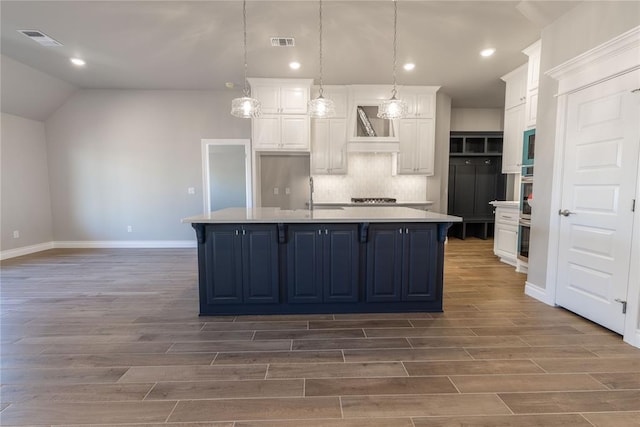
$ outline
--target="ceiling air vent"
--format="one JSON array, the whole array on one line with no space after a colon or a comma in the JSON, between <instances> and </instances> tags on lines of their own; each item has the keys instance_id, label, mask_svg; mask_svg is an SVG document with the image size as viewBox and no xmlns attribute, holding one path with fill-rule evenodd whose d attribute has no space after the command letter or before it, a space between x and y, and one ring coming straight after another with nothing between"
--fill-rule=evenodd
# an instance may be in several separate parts
<instances>
[{"instance_id":1,"label":"ceiling air vent","mask_svg":"<svg viewBox=\"0 0 640 427\"><path fill-rule=\"evenodd\" d=\"M271 40L271 46L274 47L291 47L295 46L295 42L293 37L272 37Z\"/></svg>"},{"instance_id":2,"label":"ceiling air vent","mask_svg":"<svg viewBox=\"0 0 640 427\"><path fill-rule=\"evenodd\" d=\"M63 46L63 44L57 41L38 30L16 30L20 33L33 40L41 45L49 47L58 46Z\"/></svg>"}]
</instances>

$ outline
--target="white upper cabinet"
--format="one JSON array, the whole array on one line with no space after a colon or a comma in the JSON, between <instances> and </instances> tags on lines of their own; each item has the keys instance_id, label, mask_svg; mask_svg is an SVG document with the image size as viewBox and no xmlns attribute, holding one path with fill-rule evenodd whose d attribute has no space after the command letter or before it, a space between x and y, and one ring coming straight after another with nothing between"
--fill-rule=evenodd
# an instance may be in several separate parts
<instances>
[{"instance_id":1,"label":"white upper cabinet","mask_svg":"<svg viewBox=\"0 0 640 427\"><path fill-rule=\"evenodd\" d=\"M527 129L535 128L537 116L538 94L538 90L540 71L541 45L541 40L539 40L522 51L529 56L527 72L527 92L525 120L525 125Z\"/></svg>"},{"instance_id":2,"label":"white upper cabinet","mask_svg":"<svg viewBox=\"0 0 640 427\"><path fill-rule=\"evenodd\" d=\"M400 122L400 150L397 156L397 174L434 175L435 134L434 119L402 119Z\"/></svg>"},{"instance_id":3,"label":"white upper cabinet","mask_svg":"<svg viewBox=\"0 0 640 427\"><path fill-rule=\"evenodd\" d=\"M274 150L305 151L309 151L309 119L304 115L266 115L252 120L252 132L253 146L254 150L263 151Z\"/></svg>"},{"instance_id":4,"label":"white upper cabinet","mask_svg":"<svg viewBox=\"0 0 640 427\"><path fill-rule=\"evenodd\" d=\"M310 93L311 79L264 79L250 78L251 92L252 96L261 102L263 114L306 114Z\"/></svg>"},{"instance_id":5,"label":"white upper cabinet","mask_svg":"<svg viewBox=\"0 0 640 427\"><path fill-rule=\"evenodd\" d=\"M518 174L521 172L523 137L525 127L526 113L525 109L527 89L527 64L525 64L501 78L506 82L505 99L505 107L504 130L502 164L502 173L509 174Z\"/></svg>"},{"instance_id":6,"label":"white upper cabinet","mask_svg":"<svg viewBox=\"0 0 640 427\"><path fill-rule=\"evenodd\" d=\"M252 144L254 150L263 151L310 151L310 123L307 114L307 105L310 95L311 79L273 79L252 78L248 79L251 86L251 95L261 102L263 116L252 119Z\"/></svg>"},{"instance_id":7,"label":"white upper cabinet","mask_svg":"<svg viewBox=\"0 0 640 427\"><path fill-rule=\"evenodd\" d=\"M312 119L312 126L311 174L346 174L347 170L347 158L346 118L333 118L331 119Z\"/></svg>"},{"instance_id":8,"label":"white upper cabinet","mask_svg":"<svg viewBox=\"0 0 640 427\"><path fill-rule=\"evenodd\" d=\"M407 87L403 87L399 89L398 97L407 103L408 111L406 118L434 118L435 114L435 99L437 88L419 89L415 89Z\"/></svg>"},{"instance_id":9,"label":"white upper cabinet","mask_svg":"<svg viewBox=\"0 0 640 427\"><path fill-rule=\"evenodd\" d=\"M323 97L334 102L335 110L334 118L346 118L348 105L348 90L346 86L332 85L323 85ZM311 93L312 99L315 99L319 94L319 86L313 86Z\"/></svg>"},{"instance_id":10,"label":"white upper cabinet","mask_svg":"<svg viewBox=\"0 0 640 427\"><path fill-rule=\"evenodd\" d=\"M501 79L506 82L505 101L505 110L525 103L527 94L527 64L525 64L502 77Z\"/></svg>"}]
</instances>

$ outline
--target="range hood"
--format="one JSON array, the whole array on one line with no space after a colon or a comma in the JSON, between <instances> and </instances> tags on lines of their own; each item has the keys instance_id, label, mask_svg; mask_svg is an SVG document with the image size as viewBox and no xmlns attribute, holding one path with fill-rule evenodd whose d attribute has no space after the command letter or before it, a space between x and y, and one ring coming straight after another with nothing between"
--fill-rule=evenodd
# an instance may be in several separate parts
<instances>
[{"instance_id":1,"label":"range hood","mask_svg":"<svg viewBox=\"0 0 640 427\"><path fill-rule=\"evenodd\" d=\"M347 147L347 152L367 152L390 153L399 152L400 148L398 133L398 120L393 120L381 119L377 117L377 112L378 106L369 104L362 103L356 106L355 113L351 119L351 125Z\"/></svg>"}]
</instances>

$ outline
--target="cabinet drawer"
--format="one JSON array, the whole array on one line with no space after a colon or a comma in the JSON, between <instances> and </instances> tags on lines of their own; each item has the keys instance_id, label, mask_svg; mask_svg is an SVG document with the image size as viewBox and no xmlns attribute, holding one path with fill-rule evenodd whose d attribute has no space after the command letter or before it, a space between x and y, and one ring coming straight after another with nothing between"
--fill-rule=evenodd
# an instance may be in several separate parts
<instances>
[{"instance_id":1,"label":"cabinet drawer","mask_svg":"<svg viewBox=\"0 0 640 427\"><path fill-rule=\"evenodd\" d=\"M518 211L514 210L506 210L497 208L495 215L495 220L496 224L500 224L518 226L519 215Z\"/></svg>"}]
</instances>

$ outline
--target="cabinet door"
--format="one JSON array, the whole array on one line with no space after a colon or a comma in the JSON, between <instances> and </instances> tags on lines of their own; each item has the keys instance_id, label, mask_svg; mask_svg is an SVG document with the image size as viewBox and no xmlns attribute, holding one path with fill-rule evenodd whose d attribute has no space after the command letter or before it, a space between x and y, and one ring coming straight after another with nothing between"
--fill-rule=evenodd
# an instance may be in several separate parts
<instances>
[{"instance_id":1,"label":"cabinet door","mask_svg":"<svg viewBox=\"0 0 640 427\"><path fill-rule=\"evenodd\" d=\"M206 303L211 304L237 304L242 303L243 294L242 289L242 257L241 242L239 226L211 226L207 227L207 233L205 246L206 292Z\"/></svg>"},{"instance_id":2,"label":"cabinet door","mask_svg":"<svg viewBox=\"0 0 640 427\"><path fill-rule=\"evenodd\" d=\"M416 174L433 175L434 171L435 143L435 138L434 119L421 119L416 121Z\"/></svg>"},{"instance_id":3,"label":"cabinet door","mask_svg":"<svg viewBox=\"0 0 640 427\"><path fill-rule=\"evenodd\" d=\"M516 106L524 104L526 100L527 90L527 65L520 67L509 75L506 79L505 98L505 111Z\"/></svg>"},{"instance_id":4,"label":"cabinet door","mask_svg":"<svg viewBox=\"0 0 640 427\"><path fill-rule=\"evenodd\" d=\"M359 246L357 238L357 227L353 225L325 225L323 243L323 293L325 302L352 302L358 300L359 254Z\"/></svg>"},{"instance_id":5,"label":"cabinet door","mask_svg":"<svg viewBox=\"0 0 640 427\"><path fill-rule=\"evenodd\" d=\"M477 218L493 219L493 207L489 203L494 200L496 200L497 192L498 178L497 163L495 159L485 158L479 158L478 163L475 168L474 206L474 216Z\"/></svg>"},{"instance_id":6,"label":"cabinet door","mask_svg":"<svg viewBox=\"0 0 640 427\"><path fill-rule=\"evenodd\" d=\"M321 228L316 225L290 225L288 232L287 259L287 279L288 299L289 303L318 303L322 301L322 284L323 280L322 267L322 254L323 250Z\"/></svg>"},{"instance_id":7,"label":"cabinet door","mask_svg":"<svg viewBox=\"0 0 640 427\"><path fill-rule=\"evenodd\" d=\"M518 225L507 225L496 223L494 242L494 255L514 261L516 260L517 255Z\"/></svg>"},{"instance_id":8,"label":"cabinet door","mask_svg":"<svg viewBox=\"0 0 640 427\"><path fill-rule=\"evenodd\" d=\"M252 225L244 227L242 235L242 270L244 303L279 303L279 273L277 231L274 225Z\"/></svg>"},{"instance_id":9,"label":"cabinet door","mask_svg":"<svg viewBox=\"0 0 640 427\"><path fill-rule=\"evenodd\" d=\"M280 89L279 85L256 85L252 87L251 95L260 101L263 113L278 113L280 110Z\"/></svg>"},{"instance_id":10,"label":"cabinet door","mask_svg":"<svg viewBox=\"0 0 640 427\"><path fill-rule=\"evenodd\" d=\"M418 118L434 118L435 102L435 94L423 94L419 93L416 95L415 112L415 116Z\"/></svg>"},{"instance_id":11,"label":"cabinet door","mask_svg":"<svg viewBox=\"0 0 640 427\"><path fill-rule=\"evenodd\" d=\"M471 160L462 158L452 158L450 162L449 197L449 214L466 217L473 217L475 204L475 166Z\"/></svg>"},{"instance_id":12,"label":"cabinet door","mask_svg":"<svg viewBox=\"0 0 640 427\"><path fill-rule=\"evenodd\" d=\"M524 104L505 111L504 130L502 165L502 173L521 173L522 144L525 116Z\"/></svg>"},{"instance_id":13,"label":"cabinet door","mask_svg":"<svg viewBox=\"0 0 640 427\"><path fill-rule=\"evenodd\" d=\"M369 230L369 239L367 243L366 290L366 297L368 302L400 301L402 294L401 288L402 272L402 256L403 228L399 225L372 225Z\"/></svg>"},{"instance_id":14,"label":"cabinet door","mask_svg":"<svg viewBox=\"0 0 640 427\"><path fill-rule=\"evenodd\" d=\"M265 115L263 117L252 119L252 131L253 139L252 143L255 150L272 149L278 148L281 140L280 117L278 116L269 116Z\"/></svg>"},{"instance_id":15,"label":"cabinet door","mask_svg":"<svg viewBox=\"0 0 640 427\"><path fill-rule=\"evenodd\" d=\"M347 174L347 157L346 152L347 148L346 127L346 119L330 119L329 138L329 173L334 174Z\"/></svg>"},{"instance_id":16,"label":"cabinet door","mask_svg":"<svg viewBox=\"0 0 640 427\"><path fill-rule=\"evenodd\" d=\"M311 132L312 136L311 147L311 162L312 174L325 174L329 173L330 165L330 125L328 119L313 119L311 125Z\"/></svg>"},{"instance_id":17,"label":"cabinet door","mask_svg":"<svg viewBox=\"0 0 640 427\"><path fill-rule=\"evenodd\" d=\"M309 142L310 138L309 127L309 118L305 115L284 115L280 117L281 121L281 144L279 148L293 150L309 150Z\"/></svg>"},{"instance_id":18,"label":"cabinet door","mask_svg":"<svg viewBox=\"0 0 640 427\"><path fill-rule=\"evenodd\" d=\"M431 301L436 299L436 275L437 245L436 224L428 225L409 225L405 226L403 250L403 257L402 300L409 301Z\"/></svg>"},{"instance_id":19,"label":"cabinet door","mask_svg":"<svg viewBox=\"0 0 640 427\"><path fill-rule=\"evenodd\" d=\"M286 85L281 87L280 92L280 112L286 114L307 114L307 106L309 99L309 92L307 87L289 86Z\"/></svg>"},{"instance_id":20,"label":"cabinet door","mask_svg":"<svg viewBox=\"0 0 640 427\"><path fill-rule=\"evenodd\" d=\"M538 92L537 89L529 92L527 96L526 109L526 128L533 128L536 126L537 116Z\"/></svg>"},{"instance_id":21,"label":"cabinet door","mask_svg":"<svg viewBox=\"0 0 640 427\"><path fill-rule=\"evenodd\" d=\"M417 133L417 122L413 119L401 119L399 128L400 148L398 156L398 174L411 174L415 173L416 167L416 155Z\"/></svg>"}]
</instances>

